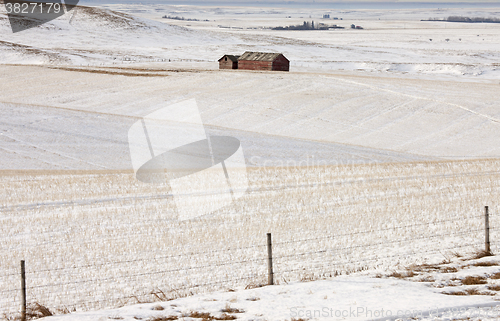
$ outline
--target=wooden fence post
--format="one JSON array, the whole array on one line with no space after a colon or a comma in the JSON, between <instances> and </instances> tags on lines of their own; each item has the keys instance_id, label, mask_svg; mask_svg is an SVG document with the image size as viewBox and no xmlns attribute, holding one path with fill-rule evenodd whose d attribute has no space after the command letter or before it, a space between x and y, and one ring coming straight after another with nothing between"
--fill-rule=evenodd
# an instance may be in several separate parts
<instances>
[{"instance_id":1,"label":"wooden fence post","mask_svg":"<svg viewBox=\"0 0 500 321\"><path fill-rule=\"evenodd\" d=\"M267 239L268 259L268 285L272 285L274 284L273 275L272 256L272 244L271 233L267 233Z\"/></svg>"},{"instance_id":2,"label":"wooden fence post","mask_svg":"<svg viewBox=\"0 0 500 321\"><path fill-rule=\"evenodd\" d=\"M489 218L489 211L488 206L485 206L485 250L488 254L489 253L491 252L490 245L490 238L489 231L490 233Z\"/></svg>"},{"instance_id":3,"label":"wooden fence post","mask_svg":"<svg viewBox=\"0 0 500 321\"><path fill-rule=\"evenodd\" d=\"M26 286L25 267L25 261L21 260L21 309L21 319L22 321L26 321Z\"/></svg>"}]
</instances>

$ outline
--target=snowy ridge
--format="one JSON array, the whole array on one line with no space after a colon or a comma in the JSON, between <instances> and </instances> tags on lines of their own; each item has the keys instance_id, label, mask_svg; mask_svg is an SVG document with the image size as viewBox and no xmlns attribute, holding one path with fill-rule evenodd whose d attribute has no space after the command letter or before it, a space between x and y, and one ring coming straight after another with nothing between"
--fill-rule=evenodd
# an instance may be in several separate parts
<instances>
[{"instance_id":1,"label":"snowy ridge","mask_svg":"<svg viewBox=\"0 0 500 321\"><path fill-rule=\"evenodd\" d=\"M0 170L115 170L127 171L131 169L131 164L127 136L127 132L132 123L139 118L134 117L37 106L0 103L0 113L3 119L0 124L3 130L0 137L0 148L5 152L0 155ZM208 135L230 135L239 139L243 147L248 166L278 166L288 164L325 165L360 164L370 162L389 162L429 160L434 158L363 147L332 143L303 140L211 126L206 126Z\"/></svg>"},{"instance_id":2,"label":"snowy ridge","mask_svg":"<svg viewBox=\"0 0 500 321\"><path fill-rule=\"evenodd\" d=\"M496 139L500 134L499 113L496 103L500 97L495 84L428 80L352 75L334 75L326 73L277 73L214 71L175 68L166 63L150 67L113 68L85 67L67 69L21 66L0 66L5 85L0 93L0 101L42 107L35 113L43 113L43 106L59 109L71 109L95 119L99 114L114 115L123 120L117 135L125 133L128 119L136 119L169 104L191 98L196 98L205 125L235 131L297 139L322 143L340 144L380 150L380 153L401 153L406 159L413 160L442 158L447 159L500 157L500 148ZM220 88L231 88L221 95ZM6 116L12 107L5 106ZM19 95L18 88L23 88L23 95ZM62 78L64 83L54 86ZM259 155L264 161L267 155ZM122 149L126 142L122 139ZM38 81L42 76L45 82Z\"/></svg>"},{"instance_id":3,"label":"snowy ridge","mask_svg":"<svg viewBox=\"0 0 500 321\"><path fill-rule=\"evenodd\" d=\"M165 55L157 54L165 47L188 45L195 42L198 47L215 40L210 35L202 31L193 31L182 27L174 26L128 15L124 13L92 7L78 6L69 13L38 27L13 34L5 12L5 8L0 6L0 56L4 63L33 64L47 63L54 64L66 64L81 65L106 63L110 64L127 59L138 59L161 60L165 59Z\"/></svg>"}]
</instances>

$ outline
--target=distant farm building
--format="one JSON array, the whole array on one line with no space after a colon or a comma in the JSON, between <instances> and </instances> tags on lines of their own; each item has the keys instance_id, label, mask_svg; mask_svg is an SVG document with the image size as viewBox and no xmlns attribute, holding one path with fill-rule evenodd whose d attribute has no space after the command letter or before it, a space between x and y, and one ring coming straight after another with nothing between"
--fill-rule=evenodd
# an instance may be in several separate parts
<instances>
[{"instance_id":1,"label":"distant farm building","mask_svg":"<svg viewBox=\"0 0 500 321\"><path fill-rule=\"evenodd\" d=\"M289 71L289 61L283 54L279 53L273 53L251 52L245 52L238 60L238 69L253 70L268 70L285 71Z\"/></svg>"},{"instance_id":2,"label":"distant farm building","mask_svg":"<svg viewBox=\"0 0 500 321\"><path fill-rule=\"evenodd\" d=\"M279 53L246 52L240 56L225 55L219 59L219 69L233 69L256 70L266 70L285 71L289 71L289 66L290 62L283 54ZM236 63L232 59L236 57Z\"/></svg>"},{"instance_id":3,"label":"distant farm building","mask_svg":"<svg viewBox=\"0 0 500 321\"><path fill-rule=\"evenodd\" d=\"M229 55L225 55L217 61L219 61L219 69L238 69L238 60L239 56Z\"/></svg>"}]
</instances>

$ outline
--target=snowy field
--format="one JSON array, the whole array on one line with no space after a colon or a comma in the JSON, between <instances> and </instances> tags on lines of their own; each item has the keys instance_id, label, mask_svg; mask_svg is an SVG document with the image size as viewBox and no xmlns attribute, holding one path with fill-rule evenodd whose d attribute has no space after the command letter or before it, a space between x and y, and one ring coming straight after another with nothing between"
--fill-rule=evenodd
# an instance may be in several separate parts
<instances>
[{"instance_id":1,"label":"snowy field","mask_svg":"<svg viewBox=\"0 0 500 321\"><path fill-rule=\"evenodd\" d=\"M121 5L115 4L102 7L129 13L126 15L115 11L95 12L95 9L82 7L37 29L15 34L11 34L5 14L0 16L0 57L4 63L50 63L80 65L119 65L140 62L144 63L161 62L161 68L172 66L189 66L206 69L217 69L216 59L227 53L240 54L247 50L254 51L275 51L284 53L291 61L292 71L314 70L335 71L344 70L383 71L390 75L406 73L435 76L475 76L480 79L498 79L498 39L500 31L500 24L472 24L433 22L421 22L422 19L443 18L453 15L476 17L496 17L498 8L480 9L465 9L364 10L324 10L312 9L204 7L153 5ZM315 31L273 31L266 28L299 24L313 20L317 23L336 24L347 28L343 30ZM160 18L164 15L210 21L183 21ZM350 24L361 25L365 30L350 30ZM321 19L324 13L343 20ZM50 40L57 36L57 43Z\"/></svg>"},{"instance_id":2,"label":"snowy field","mask_svg":"<svg viewBox=\"0 0 500 321\"><path fill-rule=\"evenodd\" d=\"M191 312L204 312L220 318L225 308L242 309L234 315L243 320L338 319L366 320L378 318L362 315L311 317L291 313L331 307L342 311L356 308L431 311L438 308L440 318L495 320L500 314L496 306L498 257L465 260L484 246L484 206L490 206L493 252L499 251L500 200L500 90L500 24L468 24L419 21L456 15L493 17L499 9L332 10L271 8L115 5L82 8L40 27L12 34L4 11L0 11L0 219L0 314L8 318L19 309L19 260L26 260L29 303L40 302L56 313L113 308L143 302L158 302L118 309L61 316L63 320L152 319L159 316L195 320ZM247 193L228 207L187 221L179 220L170 185L152 185L138 182L131 167L127 130L142 117L168 105L195 98L208 135L230 135L238 138L244 151L249 185ZM283 52L291 61L291 72L218 71L217 59L225 53L240 54L247 50ZM346 26L345 30L313 31L273 31L269 27L299 24L306 20ZM272 233L276 287L260 287L267 279L266 233ZM491 308L489 316L446 314L446 309L479 307ZM476 294L460 282L469 275L486 277L487 284L478 285ZM390 274L413 266L417 275L396 279ZM417 271L416 265L443 263L439 268ZM177 16L201 21L162 19L162 15ZM325 12L340 20L320 19ZM362 25L364 30L349 30L351 24ZM427 315L416 316L420 321L433 319ZM488 266L473 266L482 262L494 262ZM448 295L455 290L464 295Z\"/></svg>"},{"instance_id":3,"label":"snowy field","mask_svg":"<svg viewBox=\"0 0 500 321\"><path fill-rule=\"evenodd\" d=\"M379 275L375 277L359 276L339 277L329 280L306 282L293 282L289 284L259 288L225 292L218 292L151 304L142 304L109 310L54 317L48 320L101 320L112 319L135 320L194 320L201 318L253 320L389 320L497 320L500 315L500 311L497 302L493 302L485 295L497 285L498 258L477 260L470 260L455 259L454 262L431 266L415 266L411 269L400 273L414 276L399 277L395 272L387 276ZM450 295L467 291L475 291L485 294L473 296ZM483 281L478 285L465 285L472 276ZM485 284L484 279L493 277Z\"/></svg>"}]
</instances>

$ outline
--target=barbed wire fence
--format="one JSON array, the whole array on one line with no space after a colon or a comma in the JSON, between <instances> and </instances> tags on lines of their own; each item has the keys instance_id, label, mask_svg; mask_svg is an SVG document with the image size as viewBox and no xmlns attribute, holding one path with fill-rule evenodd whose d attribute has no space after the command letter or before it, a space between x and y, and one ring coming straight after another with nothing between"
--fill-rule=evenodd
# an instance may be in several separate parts
<instances>
[{"instance_id":1,"label":"barbed wire fence","mask_svg":"<svg viewBox=\"0 0 500 321\"><path fill-rule=\"evenodd\" d=\"M219 290L228 290L243 286L250 288L296 281L307 281L370 270L403 268L440 253L444 259L454 254L480 251L497 251L499 242L490 242L490 231L497 231L500 226L500 214L491 214L486 206L484 215L463 216L429 222L358 231L353 233L338 233L310 238L298 238L294 240L283 240L277 235L272 243L270 234L262 236L262 244L243 247L231 247L202 251L159 256L152 258L110 261L93 264L73 265L31 271L28 258L25 273L26 290L24 299L21 283L21 271L14 269L4 270L0 278L0 315L7 319L22 311L23 302L41 304L58 313L117 307L129 304L171 300L180 297ZM425 231L453 231L444 233L421 233ZM455 226L463 226L459 231Z\"/></svg>"}]
</instances>

